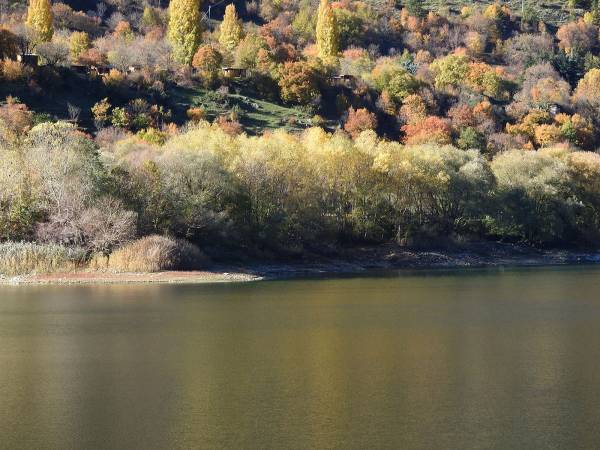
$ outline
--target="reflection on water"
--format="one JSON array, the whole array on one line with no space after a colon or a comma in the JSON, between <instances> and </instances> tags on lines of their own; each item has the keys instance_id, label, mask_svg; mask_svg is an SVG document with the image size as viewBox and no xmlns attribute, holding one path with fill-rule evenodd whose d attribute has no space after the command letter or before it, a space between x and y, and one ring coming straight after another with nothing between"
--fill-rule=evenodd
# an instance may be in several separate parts
<instances>
[{"instance_id":1,"label":"reflection on water","mask_svg":"<svg viewBox=\"0 0 600 450\"><path fill-rule=\"evenodd\" d=\"M1 287L0 295L0 448L128 448L598 448L600 441L600 294L600 268L581 268L431 273L365 278L284 281L249 284L173 286Z\"/></svg>"}]
</instances>

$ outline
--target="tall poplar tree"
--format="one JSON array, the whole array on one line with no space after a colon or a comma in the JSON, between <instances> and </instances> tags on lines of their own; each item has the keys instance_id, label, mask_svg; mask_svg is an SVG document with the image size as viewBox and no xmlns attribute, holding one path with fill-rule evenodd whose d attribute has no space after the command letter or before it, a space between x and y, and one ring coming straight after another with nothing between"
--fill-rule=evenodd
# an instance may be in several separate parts
<instances>
[{"instance_id":1,"label":"tall poplar tree","mask_svg":"<svg viewBox=\"0 0 600 450\"><path fill-rule=\"evenodd\" d=\"M202 28L201 27L201 5L200 0L171 0L169 7L169 16L168 37L173 49L173 55L176 60L184 64L191 64L194 55L200 44Z\"/></svg>"},{"instance_id":2,"label":"tall poplar tree","mask_svg":"<svg viewBox=\"0 0 600 450\"><path fill-rule=\"evenodd\" d=\"M226 8L223 20L220 26L220 30L219 41L222 46L232 52L237 46L242 38L243 31L242 26L237 14L235 6L233 4L229 4Z\"/></svg>"},{"instance_id":3,"label":"tall poplar tree","mask_svg":"<svg viewBox=\"0 0 600 450\"><path fill-rule=\"evenodd\" d=\"M325 59L337 56L339 49L339 34L336 17L328 1L329 0L321 0L318 12L316 31L317 48L319 57Z\"/></svg>"},{"instance_id":4,"label":"tall poplar tree","mask_svg":"<svg viewBox=\"0 0 600 450\"><path fill-rule=\"evenodd\" d=\"M34 32L36 41L41 42L46 42L51 40L53 35L53 15L50 0L30 0L27 17L26 25Z\"/></svg>"}]
</instances>

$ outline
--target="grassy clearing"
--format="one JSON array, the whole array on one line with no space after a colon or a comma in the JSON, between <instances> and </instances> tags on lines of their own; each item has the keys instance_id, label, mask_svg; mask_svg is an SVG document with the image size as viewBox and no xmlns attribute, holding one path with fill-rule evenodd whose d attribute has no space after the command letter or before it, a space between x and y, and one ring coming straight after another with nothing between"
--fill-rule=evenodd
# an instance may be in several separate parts
<instances>
[{"instance_id":1,"label":"grassy clearing","mask_svg":"<svg viewBox=\"0 0 600 450\"><path fill-rule=\"evenodd\" d=\"M566 2L562 0L524 0L524 4L526 8L532 8L537 12L539 19L547 23L557 26L570 20L570 12L566 8ZM483 7L496 2L492 0L446 0L442 1L438 0L425 0L424 4L427 9L436 11L442 8L447 8L454 13L459 13L463 6L481 6ZM522 0L506 0L501 3L507 4L515 14L519 15L522 7ZM576 8L573 12L575 16L582 16L584 11Z\"/></svg>"},{"instance_id":2,"label":"grassy clearing","mask_svg":"<svg viewBox=\"0 0 600 450\"><path fill-rule=\"evenodd\" d=\"M309 126L310 120L309 116L300 109L269 101L259 98L258 94L244 90L243 86L230 90L230 93L221 94L202 88L190 88L174 87L169 91L170 98L177 116L176 121L183 121L185 113L189 107L202 107L205 111L208 119L212 120L233 110L238 113L240 123L249 134L258 134L265 130L284 129L291 131L300 130Z\"/></svg>"},{"instance_id":3,"label":"grassy clearing","mask_svg":"<svg viewBox=\"0 0 600 450\"><path fill-rule=\"evenodd\" d=\"M266 130L272 130L282 128L292 132L303 129L310 125L310 116L300 109L262 99L255 93L247 91L241 82L239 86L232 88L231 93L219 94L214 91L201 88L186 88L175 86L168 86L166 100L160 102L173 111L173 121L179 125L187 122L186 110L191 107L202 107L206 112L207 118L211 120L235 110L238 114L240 122L248 134L259 134ZM46 115L51 119L68 120L68 103L75 105L81 109L79 125L88 130L94 130L93 120L90 109L95 103L108 96L114 102L114 106L125 104L127 99L144 96L134 92L124 95L120 102L115 102L109 93L100 83L89 80L83 76L64 70L62 85L43 95L39 95L33 92L24 84L0 84L0 101L9 95L15 96L28 105L31 110ZM155 103L157 99L148 98L149 103Z\"/></svg>"},{"instance_id":4,"label":"grassy clearing","mask_svg":"<svg viewBox=\"0 0 600 450\"><path fill-rule=\"evenodd\" d=\"M34 273L44 274L48 273L70 271L84 267L86 262L86 253L84 249L78 248L70 248L54 244L45 244L8 242L0 244L0 275L13 276Z\"/></svg>"}]
</instances>

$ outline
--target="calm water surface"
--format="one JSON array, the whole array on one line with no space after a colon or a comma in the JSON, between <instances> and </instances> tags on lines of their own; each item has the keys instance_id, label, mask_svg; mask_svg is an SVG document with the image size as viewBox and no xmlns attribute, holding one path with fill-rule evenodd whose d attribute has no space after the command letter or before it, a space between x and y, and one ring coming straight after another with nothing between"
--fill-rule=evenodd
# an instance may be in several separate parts
<instances>
[{"instance_id":1,"label":"calm water surface","mask_svg":"<svg viewBox=\"0 0 600 450\"><path fill-rule=\"evenodd\" d=\"M166 286L0 287L0 449L191 449L207 448L292 449L366 448L481 449L600 448L600 268L579 268L424 273L364 278L305 280L195 286Z\"/></svg>"}]
</instances>

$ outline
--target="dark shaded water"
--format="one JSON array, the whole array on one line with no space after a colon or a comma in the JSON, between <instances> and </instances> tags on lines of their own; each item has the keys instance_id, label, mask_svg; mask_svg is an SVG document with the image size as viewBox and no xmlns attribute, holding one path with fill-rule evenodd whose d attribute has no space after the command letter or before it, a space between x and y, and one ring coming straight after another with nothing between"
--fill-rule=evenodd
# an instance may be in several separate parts
<instances>
[{"instance_id":1,"label":"dark shaded water","mask_svg":"<svg viewBox=\"0 0 600 450\"><path fill-rule=\"evenodd\" d=\"M104 449L247 448L419 448L428 449L451 448L600 448L600 268L577 268L435 273L365 278L306 280L196 286L0 287L0 448Z\"/></svg>"}]
</instances>

